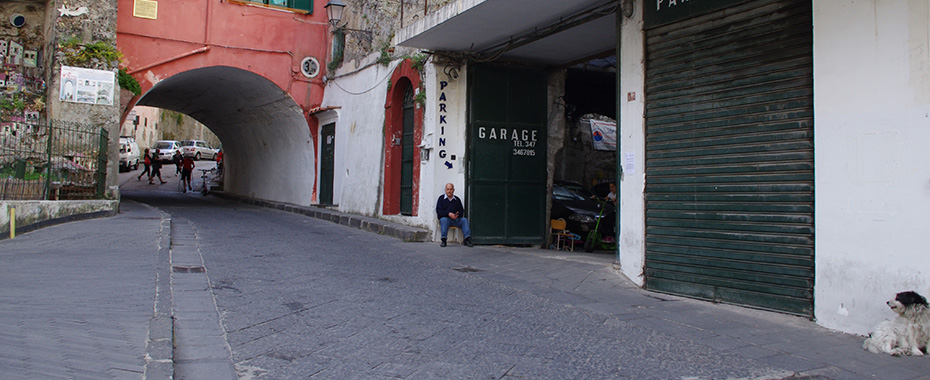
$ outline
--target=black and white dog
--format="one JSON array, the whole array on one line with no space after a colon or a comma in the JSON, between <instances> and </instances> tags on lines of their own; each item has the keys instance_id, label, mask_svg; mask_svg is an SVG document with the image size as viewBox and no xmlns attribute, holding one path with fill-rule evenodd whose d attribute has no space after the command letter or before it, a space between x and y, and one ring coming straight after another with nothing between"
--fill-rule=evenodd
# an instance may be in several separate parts
<instances>
[{"instance_id":1,"label":"black and white dog","mask_svg":"<svg viewBox=\"0 0 930 380\"><path fill-rule=\"evenodd\" d=\"M897 293L894 299L886 303L897 315L894 319L881 322L863 343L863 348L874 353L885 353L896 356L903 355L912 355L917 356L924 355L930 342L930 311L926 298L912 291Z\"/></svg>"}]
</instances>

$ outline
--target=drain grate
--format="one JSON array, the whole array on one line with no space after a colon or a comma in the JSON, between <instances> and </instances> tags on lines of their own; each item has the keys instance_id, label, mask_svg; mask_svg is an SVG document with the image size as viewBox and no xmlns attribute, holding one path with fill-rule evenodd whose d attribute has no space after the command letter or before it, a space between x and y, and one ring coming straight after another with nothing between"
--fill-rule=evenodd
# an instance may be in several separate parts
<instances>
[{"instance_id":1,"label":"drain grate","mask_svg":"<svg viewBox=\"0 0 930 380\"><path fill-rule=\"evenodd\" d=\"M203 273L204 271L204 267L202 266L173 266L172 269L174 273Z\"/></svg>"},{"instance_id":2,"label":"drain grate","mask_svg":"<svg viewBox=\"0 0 930 380\"><path fill-rule=\"evenodd\" d=\"M469 266L463 266L461 267L451 267L451 269L458 271L467 273L472 272L479 272L482 270Z\"/></svg>"}]
</instances>

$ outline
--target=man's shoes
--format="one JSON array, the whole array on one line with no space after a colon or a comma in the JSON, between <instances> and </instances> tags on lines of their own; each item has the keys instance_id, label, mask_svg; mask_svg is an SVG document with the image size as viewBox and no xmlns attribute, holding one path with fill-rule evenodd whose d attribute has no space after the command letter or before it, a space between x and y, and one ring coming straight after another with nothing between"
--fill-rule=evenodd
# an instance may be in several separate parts
<instances>
[{"instance_id":1,"label":"man's shoes","mask_svg":"<svg viewBox=\"0 0 930 380\"><path fill-rule=\"evenodd\" d=\"M446 247L447 245L447 239L443 238L442 240L441 238L441 242L440 246L442 247Z\"/></svg>"},{"instance_id":2,"label":"man's shoes","mask_svg":"<svg viewBox=\"0 0 930 380\"><path fill-rule=\"evenodd\" d=\"M470 237L466 238L465 238L464 242L466 246L471 247L473 247L474 246L472 242Z\"/></svg>"}]
</instances>

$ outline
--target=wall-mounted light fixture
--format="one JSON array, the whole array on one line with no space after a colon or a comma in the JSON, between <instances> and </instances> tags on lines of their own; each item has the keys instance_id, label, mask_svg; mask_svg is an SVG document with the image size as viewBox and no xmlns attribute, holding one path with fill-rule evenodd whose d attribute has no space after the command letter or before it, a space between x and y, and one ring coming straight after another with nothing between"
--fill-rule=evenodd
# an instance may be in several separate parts
<instances>
[{"instance_id":1,"label":"wall-mounted light fixture","mask_svg":"<svg viewBox=\"0 0 930 380\"><path fill-rule=\"evenodd\" d=\"M623 15L628 18L632 17L633 14L635 9L634 2L633 0L623 0L621 6L621 10Z\"/></svg>"},{"instance_id":2,"label":"wall-mounted light fixture","mask_svg":"<svg viewBox=\"0 0 930 380\"><path fill-rule=\"evenodd\" d=\"M372 39L372 32L370 31L356 29L346 28L344 23L341 27L339 25L343 17L343 12L346 5L340 0L329 0L327 4L324 7L326 10L329 22L335 30L353 32L366 35L368 39Z\"/></svg>"}]
</instances>

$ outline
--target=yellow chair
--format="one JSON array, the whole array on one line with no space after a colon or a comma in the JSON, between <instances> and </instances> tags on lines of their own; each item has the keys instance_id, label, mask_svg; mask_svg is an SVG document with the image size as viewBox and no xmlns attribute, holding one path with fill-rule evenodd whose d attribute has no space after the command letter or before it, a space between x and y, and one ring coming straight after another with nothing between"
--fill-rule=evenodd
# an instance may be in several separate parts
<instances>
[{"instance_id":1,"label":"yellow chair","mask_svg":"<svg viewBox=\"0 0 930 380\"><path fill-rule=\"evenodd\" d=\"M453 242L464 243L464 237L462 232L460 228L455 226L450 226L447 232L447 242L451 243ZM441 238L441 223L437 219L436 225L434 241L439 241Z\"/></svg>"},{"instance_id":2,"label":"yellow chair","mask_svg":"<svg viewBox=\"0 0 930 380\"><path fill-rule=\"evenodd\" d=\"M562 219L550 219L550 246L554 242L557 250L563 250L567 242L570 249L573 253L574 247L574 243L573 234L566 229L567 222Z\"/></svg>"}]
</instances>

